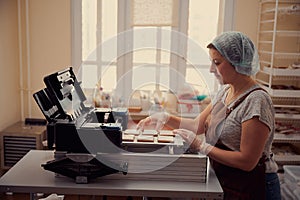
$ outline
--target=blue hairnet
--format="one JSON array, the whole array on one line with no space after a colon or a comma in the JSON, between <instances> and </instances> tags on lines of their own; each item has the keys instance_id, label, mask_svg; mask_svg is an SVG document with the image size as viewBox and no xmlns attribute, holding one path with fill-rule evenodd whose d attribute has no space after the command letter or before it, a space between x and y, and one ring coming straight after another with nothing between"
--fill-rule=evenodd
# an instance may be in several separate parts
<instances>
[{"instance_id":1,"label":"blue hairnet","mask_svg":"<svg viewBox=\"0 0 300 200\"><path fill-rule=\"evenodd\" d=\"M259 58L258 53L253 43L247 36L240 32L232 31L228 31L230 32L225 32L218 36L213 40L211 44L217 49L219 53L229 61L235 68L236 72L246 75L253 75L257 73L260 67L259 62Z\"/></svg>"}]
</instances>

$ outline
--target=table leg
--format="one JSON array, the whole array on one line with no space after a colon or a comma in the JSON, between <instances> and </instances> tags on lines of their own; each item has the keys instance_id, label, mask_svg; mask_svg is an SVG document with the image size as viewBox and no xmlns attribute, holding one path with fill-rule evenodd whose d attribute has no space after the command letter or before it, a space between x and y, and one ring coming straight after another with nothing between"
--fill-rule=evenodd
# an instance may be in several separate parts
<instances>
[{"instance_id":1,"label":"table leg","mask_svg":"<svg viewBox=\"0 0 300 200\"><path fill-rule=\"evenodd\" d=\"M35 193L30 193L30 200L35 200Z\"/></svg>"}]
</instances>

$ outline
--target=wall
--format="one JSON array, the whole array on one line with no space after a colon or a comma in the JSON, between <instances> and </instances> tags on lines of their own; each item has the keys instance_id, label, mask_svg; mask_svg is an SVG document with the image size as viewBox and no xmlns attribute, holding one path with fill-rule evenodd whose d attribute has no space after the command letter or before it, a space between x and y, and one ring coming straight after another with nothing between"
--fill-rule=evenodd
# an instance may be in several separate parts
<instances>
[{"instance_id":1,"label":"wall","mask_svg":"<svg viewBox=\"0 0 300 200\"><path fill-rule=\"evenodd\" d=\"M21 36L21 55L22 65L21 71L23 81L20 84L19 56L18 35L18 0L0 0L0 67L1 71L0 76L0 90L1 94L0 103L0 130L22 118L21 112L21 108L24 107L24 113L23 117L43 117L32 96L33 93L43 88L44 85L42 81L44 76L51 73L59 70L71 65L71 19L70 15L71 9L71 0L21 0L21 27L20 32ZM258 15L258 4L259 0L235 0L234 26L236 30L244 32L256 43L256 38ZM28 8L28 21L26 19L26 1ZM21 104L21 94L23 94L23 104ZM28 29L24 26L28 23ZM22 88L19 87L22 83Z\"/></svg>"},{"instance_id":2,"label":"wall","mask_svg":"<svg viewBox=\"0 0 300 200\"><path fill-rule=\"evenodd\" d=\"M17 0L0 0L0 25L1 29L0 34L0 97L0 130L1 130L9 125L14 122L20 120L20 104L19 81L19 65L18 42L18 29Z\"/></svg>"},{"instance_id":3,"label":"wall","mask_svg":"<svg viewBox=\"0 0 300 200\"><path fill-rule=\"evenodd\" d=\"M235 30L244 32L245 33L252 39L255 44L256 44L257 40L258 20L259 12L259 4L260 0L235 0Z\"/></svg>"},{"instance_id":4,"label":"wall","mask_svg":"<svg viewBox=\"0 0 300 200\"><path fill-rule=\"evenodd\" d=\"M44 88L43 77L46 75L64 68L71 65L71 33L70 0L0 0L0 67L1 71L0 76L0 90L1 94L0 103L0 130L2 130L11 124L27 117L34 117L39 118L43 116L32 96L33 93ZM18 5L20 8L20 31L18 28ZM20 33L21 38L19 47L18 33ZM20 113L23 106L24 114ZM23 104L20 97L23 96Z\"/></svg>"},{"instance_id":5,"label":"wall","mask_svg":"<svg viewBox=\"0 0 300 200\"><path fill-rule=\"evenodd\" d=\"M42 117L40 110L32 97L33 93L45 87L43 80L44 76L62 69L71 65L71 33L70 0L28 0L29 14L29 24L30 46L30 69L29 82L31 94L30 95L31 102L25 104L25 116L38 117ZM27 76L23 78L26 79Z\"/></svg>"}]
</instances>

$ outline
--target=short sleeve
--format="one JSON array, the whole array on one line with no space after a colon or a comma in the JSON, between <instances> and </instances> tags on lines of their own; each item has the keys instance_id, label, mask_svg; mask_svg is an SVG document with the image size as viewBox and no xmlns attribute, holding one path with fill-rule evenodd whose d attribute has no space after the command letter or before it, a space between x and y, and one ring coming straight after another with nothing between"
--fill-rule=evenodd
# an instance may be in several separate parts
<instances>
[{"instance_id":1,"label":"short sleeve","mask_svg":"<svg viewBox=\"0 0 300 200\"><path fill-rule=\"evenodd\" d=\"M259 90L251 93L244 101L244 106L243 104L244 109L242 109L243 111L241 122L243 122L253 118L254 117L258 117L259 120L268 126L269 129L272 130L274 126L274 114L275 114L273 105L272 101L270 97L265 91Z\"/></svg>"}]
</instances>

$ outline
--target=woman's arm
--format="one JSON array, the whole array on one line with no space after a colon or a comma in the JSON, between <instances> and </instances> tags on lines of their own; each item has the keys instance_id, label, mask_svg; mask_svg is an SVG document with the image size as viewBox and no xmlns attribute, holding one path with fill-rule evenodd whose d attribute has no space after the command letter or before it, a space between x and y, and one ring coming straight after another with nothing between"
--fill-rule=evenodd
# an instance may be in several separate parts
<instances>
[{"instance_id":1,"label":"woman's arm","mask_svg":"<svg viewBox=\"0 0 300 200\"><path fill-rule=\"evenodd\" d=\"M156 129L160 130L163 126L167 126L173 129L179 129L177 128L183 129L187 129L194 132L199 134L204 133L205 126L205 122L207 118L210 113L212 107L210 103L195 119L185 118L180 117L172 115L167 114L169 113L164 112L156 113L144 119L139 121L137 125L137 129L143 131L145 127L154 123L156 123Z\"/></svg>"},{"instance_id":2,"label":"woman's arm","mask_svg":"<svg viewBox=\"0 0 300 200\"><path fill-rule=\"evenodd\" d=\"M166 125L172 128L173 129L179 129L177 128L183 129L187 129L194 132L199 134L204 133L205 122L207 118L210 113L212 107L211 102L195 119L185 118L183 118L171 115L165 125Z\"/></svg>"},{"instance_id":3,"label":"woman's arm","mask_svg":"<svg viewBox=\"0 0 300 200\"><path fill-rule=\"evenodd\" d=\"M225 165L241 169L247 171L251 171L257 164L262 155L264 148L266 142L270 131L267 125L260 121L259 121L258 117L255 117L242 123L242 131L241 138L240 151L229 151L220 149L214 146L208 154L208 156L217 161Z\"/></svg>"}]
</instances>

